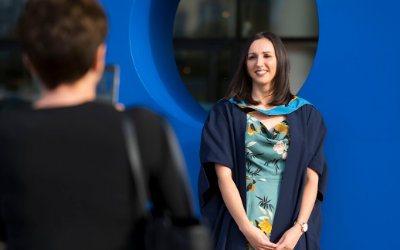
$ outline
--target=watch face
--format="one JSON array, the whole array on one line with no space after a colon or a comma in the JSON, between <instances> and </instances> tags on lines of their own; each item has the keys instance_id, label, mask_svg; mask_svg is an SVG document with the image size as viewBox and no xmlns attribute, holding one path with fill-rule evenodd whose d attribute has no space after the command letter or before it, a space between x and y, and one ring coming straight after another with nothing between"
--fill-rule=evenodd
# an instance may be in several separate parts
<instances>
[{"instance_id":1,"label":"watch face","mask_svg":"<svg viewBox=\"0 0 400 250\"><path fill-rule=\"evenodd\" d=\"M304 223L302 227L303 227L303 230L305 233L308 229L308 224Z\"/></svg>"}]
</instances>

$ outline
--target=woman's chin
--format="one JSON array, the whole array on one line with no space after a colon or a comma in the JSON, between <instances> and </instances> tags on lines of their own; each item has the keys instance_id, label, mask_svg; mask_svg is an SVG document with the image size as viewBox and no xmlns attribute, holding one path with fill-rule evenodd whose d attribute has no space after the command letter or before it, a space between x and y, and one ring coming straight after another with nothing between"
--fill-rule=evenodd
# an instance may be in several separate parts
<instances>
[{"instance_id":1,"label":"woman's chin","mask_svg":"<svg viewBox=\"0 0 400 250\"><path fill-rule=\"evenodd\" d=\"M270 85L271 81L270 79L253 79L253 85L256 84L254 85L263 86Z\"/></svg>"}]
</instances>

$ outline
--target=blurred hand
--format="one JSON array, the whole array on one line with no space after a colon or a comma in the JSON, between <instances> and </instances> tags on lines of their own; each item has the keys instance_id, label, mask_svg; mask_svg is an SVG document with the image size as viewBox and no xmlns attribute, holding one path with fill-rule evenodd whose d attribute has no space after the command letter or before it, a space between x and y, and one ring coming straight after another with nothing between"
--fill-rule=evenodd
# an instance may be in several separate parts
<instances>
[{"instance_id":1,"label":"blurred hand","mask_svg":"<svg viewBox=\"0 0 400 250\"><path fill-rule=\"evenodd\" d=\"M115 108L116 110L121 112L125 110L125 105L121 103L117 103L116 105L115 103Z\"/></svg>"}]
</instances>

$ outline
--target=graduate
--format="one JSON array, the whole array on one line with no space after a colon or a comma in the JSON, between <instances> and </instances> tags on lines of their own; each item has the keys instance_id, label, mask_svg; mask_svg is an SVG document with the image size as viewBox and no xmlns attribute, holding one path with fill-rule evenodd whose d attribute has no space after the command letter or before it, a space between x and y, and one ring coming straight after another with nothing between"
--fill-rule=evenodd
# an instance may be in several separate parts
<instances>
[{"instance_id":1,"label":"graduate","mask_svg":"<svg viewBox=\"0 0 400 250\"><path fill-rule=\"evenodd\" d=\"M289 72L289 60L283 44L279 37L269 32L255 33L246 43L241 54L239 66L229 88L226 97L213 107L203 128L200 153L201 165L198 184L201 214L205 223L210 227L215 250L276 249L320 250L319 240L322 228L321 205L325 195L328 176L328 169L324 154L324 143L327 131L322 117L318 110L307 101L290 93Z\"/></svg>"}]
</instances>

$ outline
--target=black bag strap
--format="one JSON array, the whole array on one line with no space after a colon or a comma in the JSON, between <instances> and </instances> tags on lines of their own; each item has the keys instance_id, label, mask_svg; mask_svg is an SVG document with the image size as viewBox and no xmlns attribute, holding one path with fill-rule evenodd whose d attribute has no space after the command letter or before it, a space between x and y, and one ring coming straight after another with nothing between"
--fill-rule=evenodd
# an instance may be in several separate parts
<instances>
[{"instance_id":1,"label":"black bag strap","mask_svg":"<svg viewBox=\"0 0 400 250\"><path fill-rule=\"evenodd\" d=\"M146 207L146 203L148 202L148 197L143 170L138 141L136 127L134 123L128 115L124 113L122 115L122 125L126 147L128 157L134 182L137 192L138 201L140 206L140 211L143 217L146 218L150 216L150 214Z\"/></svg>"},{"instance_id":2,"label":"black bag strap","mask_svg":"<svg viewBox=\"0 0 400 250\"><path fill-rule=\"evenodd\" d=\"M165 119L148 109L140 107L136 107L125 111L123 115L123 125L130 163L134 180L139 182L136 185L138 192L147 192L144 194L139 194L141 207L145 209L147 201L151 199L155 207L156 214L169 210L171 218L195 218L193 196L189 187L188 182L189 178L187 174L182 154L174 132L171 126ZM150 216L147 210L145 215Z\"/></svg>"},{"instance_id":3,"label":"black bag strap","mask_svg":"<svg viewBox=\"0 0 400 250\"><path fill-rule=\"evenodd\" d=\"M134 185L137 191L141 212L145 220L146 224L142 230L143 244L140 249L149 249L153 250L164 249L210 250L210 240L208 230L195 219L192 199L192 195L188 186L185 165L173 129L167 121L149 110L141 108L134 108L122 114L122 124L125 142L134 182ZM147 173L158 183L150 182L149 183L156 186L160 184L158 191L163 194L162 199L171 213L170 215L154 216L146 209L146 204L149 200Z\"/></svg>"}]
</instances>

